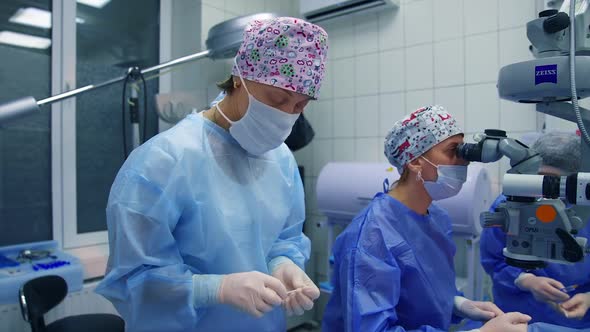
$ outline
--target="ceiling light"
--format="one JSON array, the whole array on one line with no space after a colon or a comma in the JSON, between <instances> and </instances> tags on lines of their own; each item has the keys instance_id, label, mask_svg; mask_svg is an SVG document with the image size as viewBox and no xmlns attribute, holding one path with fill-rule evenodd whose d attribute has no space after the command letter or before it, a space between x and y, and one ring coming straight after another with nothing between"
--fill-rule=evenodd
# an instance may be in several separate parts
<instances>
[{"instance_id":1,"label":"ceiling light","mask_svg":"<svg viewBox=\"0 0 590 332\"><path fill-rule=\"evenodd\" d=\"M48 29L52 27L51 18L51 13L48 11L31 7L19 9L9 20L10 22L15 23L41 28ZM76 17L76 23L83 24L85 23L85 19Z\"/></svg>"},{"instance_id":2,"label":"ceiling light","mask_svg":"<svg viewBox=\"0 0 590 332\"><path fill-rule=\"evenodd\" d=\"M9 31L0 31L0 43L8 44L18 46L32 48L43 49L47 49L51 44L51 40L47 38L40 37Z\"/></svg>"},{"instance_id":3,"label":"ceiling light","mask_svg":"<svg viewBox=\"0 0 590 332\"><path fill-rule=\"evenodd\" d=\"M78 3L93 7L101 9L102 8L108 3L112 0L77 0Z\"/></svg>"},{"instance_id":4,"label":"ceiling light","mask_svg":"<svg viewBox=\"0 0 590 332\"><path fill-rule=\"evenodd\" d=\"M10 22L42 28L48 29L51 28L51 14L49 11L37 8L30 7L26 8L22 8L18 9L16 13L9 19Z\"/></svg>"}]
</instances>

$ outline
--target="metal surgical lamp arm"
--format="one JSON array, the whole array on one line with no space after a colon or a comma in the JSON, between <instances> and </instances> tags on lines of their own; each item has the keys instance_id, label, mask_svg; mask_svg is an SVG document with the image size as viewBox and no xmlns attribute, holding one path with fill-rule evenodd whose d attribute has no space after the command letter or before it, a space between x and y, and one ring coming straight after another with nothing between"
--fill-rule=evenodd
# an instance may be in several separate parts
<instances>
[{"instance_id":1,"label":"metal surgical lamp arm","mask_svg":"<svg viewBox=\"0 0 590 332\"><path fill-rule=\"evenodd\" d=\"M209 30L208 37L206 42L207 50L173 60L148 68L140 70L140 73L144 75L167 68L180 65L207 57L215 60L234 57L241 43L243 31L246 25L253 20L264 20L277 17L277 15L269 13L262 13L238 17L218 24L214 26ZM128 75L124 75L98 84L92 84L37 101L31 96L21 98L0 104L0 125L9 121L29 115L40 110L40 106L47 105L91 91L124 81Z\"/></svg>"}]
</instances>

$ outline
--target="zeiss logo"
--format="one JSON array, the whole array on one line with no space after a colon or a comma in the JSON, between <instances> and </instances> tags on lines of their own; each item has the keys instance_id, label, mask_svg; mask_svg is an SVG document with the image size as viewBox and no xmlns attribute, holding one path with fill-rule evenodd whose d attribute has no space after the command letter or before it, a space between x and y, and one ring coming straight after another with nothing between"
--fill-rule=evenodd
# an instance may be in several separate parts
<instances>
[{"instance_id":1,"label":"zeiss logo","mask_svg":"<svg viewBox=\"0 0 590 332\"><path fill-rule=\"evenodd\" d=\"M535 69L535 85L537 85L543 83L552 83L557 84L557 65L545 65L543 66L536 66Z\"/></svg>"}]
</instances>

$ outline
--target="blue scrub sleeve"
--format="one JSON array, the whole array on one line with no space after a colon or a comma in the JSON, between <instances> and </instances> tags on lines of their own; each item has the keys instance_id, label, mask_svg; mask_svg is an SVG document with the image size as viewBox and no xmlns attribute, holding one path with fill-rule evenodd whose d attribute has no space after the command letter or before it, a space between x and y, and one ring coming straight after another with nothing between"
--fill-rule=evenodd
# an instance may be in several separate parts
<instances>
[{"instance_id":1,"label":"blue scrub sleeve","mask_svg":"<svg viewBox=\"0 0 590 332\"><path fill-rule=\"evenodd\" d=\"M278 238L273 244L267 256L267 263L269 272L271 272L280 264L285 262L284 259L288 258L302 269L305 269L304 264L309 259L311 247L310 240L302 232L305 219L305 205L303 185L294 158L292 158L293 179L292 202L291 212ZM282 255L284 257L279 259Z\"/></svg>"},{"instance_id":2,"label":"blue scrub sleeve","mask_svg":"<svg viewBox=\"0 0 590 332\"><path fill-rule=\"evenodd\" d=\"M509 265L508 265L503 254L503 250L506 245L506 233L498 228L483 228L480 240L480 255L481 263L484 269L491 277L494 281L494 283L503 287L507 290L511 290L516 293L521 292L513 283L523 270ZM505 196L500 194L494 201L489 210L490 212L494 212L498 205L506 200Z\"/></svg>"},{"instance_id":3,"label":"blue scrub sleeve","mask_svg":"<svg viewBox=\"0 0 590 332\"><path fill-rule=\"evenodd\" d=\"M483 230L481 237L480 249L481 263L484 269L491 277L493 279L495 284L500 285L507 290L511 290L515 293L522 292L515 286L514 282L523 270L519 268L511 266L506 263L502 252L506 242L506 235L501 229L495 228L489 228Z\"/></svg>"},{"instance_id":4,"label":"blue scrub sleeve","mask_svg":"<svg viewBox=\"0 0 590 332\"><path fill-rule=\"evenodd\" d=\"M529 324L528 327L527 331L530 332L575 332L588 331L585 329L579 329L571 328L563 326L540 322L535 322L537 323Z\"/></svg>"},{"instance_id":5,"label":"blue scrub sleeve","mask_svg":"<svg viewBox=\"0 0 590 332\"><path fill-rule=\"evenodd\" d=\"M451 318L451 324L459 324L464 318L460 316L455 313L454 309ZM447 227L446 235L450 240L452 243L453 239L452 224L448 223L450 224L447 224L448 229ZM464 297L464 293L456 289L455 293L455 297L456 296ZM454 249L453 254L453 258L455 255L456 249Z\"/></svg>"},{"instance_id":6,"label":"blue scrub sleeve","mask_svg":"<svg viewBox=\"0 0 590 332\"><path fill-rule=\"evenodd\" d=\"M399 267L395 262L388 263L357 248L350 251L343 256L338 272L341 292L341 296L346 297L339 301L348 306L344 309L343 316L345 331L349 332L360 331L390 332L417 331L429 332L444 331L430 326L422 326L416 330L407 330L397 324L398 318L396 310L400 297L401 279L401 272Z\"/></svg>"},{"instance_id":7,"label":"blue scrub sleeve","mask_svg":"<svg viewBox=\"0 0 590 332\"><path fill-rule=\"evenodd\" d=\"M181 210L178 205L178 200L170 198L163 189L135 172L127 171L119 175L113 186L107 210L107 216L110 244L110 252L108 272L97 292L109 299L126 320L126 328L130 331L186 331L187 326L195 326L202 316L207 305L213 301L222 276L205 275L195 284L192 275L200 273L184 263L175 241L172 231L180 217ZM195 305L195 300L202 302Z\"/></svg>"}]
</instances>

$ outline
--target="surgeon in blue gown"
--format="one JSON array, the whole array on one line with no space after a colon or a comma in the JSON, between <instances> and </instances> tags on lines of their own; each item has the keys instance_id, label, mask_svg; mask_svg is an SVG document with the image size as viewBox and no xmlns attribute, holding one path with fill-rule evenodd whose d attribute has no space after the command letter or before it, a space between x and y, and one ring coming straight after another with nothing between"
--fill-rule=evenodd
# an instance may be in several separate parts
<instances>
[{"instance_id":1,"label":"surgeon in blue gown","mask_svg":"<svg viewBox=\"0 0 590 332\"><path fill-rule=\"evenodd\" d=\"M548 263L547 267L526 272L518 268L506 264L502 251L506 244L506 235L502 230L494 228L487 228L482 231L480 248L482 265L493 281L493 289L494 301L503 311L519 311L532 316L532 322L541 322L579 329L584 328L590 329L590 316L587 312L590 302L590 259L586 258L583 262L572 265ZM580 163L580 138L573 133L553 132L542 135L531 147L541 155L543 161L538 174L551 175L567 175L578 171ZM590 223L579 231L578 235L590 239ZM576 289L568 293L563 292L559 289L577 284ZM500 195L492 206L491 211L501 202L505 201L505 197Z\"/></svg>"},{"instance_id":2,"label":"surgeon in blue gown","mask_svg":"<svg viewBox=\"0 0 590 332\"><path fill-rule=\"evenodd\" d=\"M451 324L465 318L486 322L480 331L525 332L530 317L514 312L505 314L491 302L471 301L461 296L455 287L455 273L453 259L456 249L451 237L451 222L447 213L431 202L457 195L466 179L468 163L457 156L457 147L463 140L463 134L453 117L440 106L430 106L419 109L393 125L385 140L385 154L391 164L397 168L402 177L387 193L378 193L369 204L338 237L333 248L334 259L333 292L325 311L323 321L323 331L396 331L448 331Z\"/></svg>"},{"instance_id":3,"label":"surgeon in blue gown","mask_svg":"<svg viewBox=\"0 0 590 332\"><path fill-rule=\"evenodd\" d=\"M111 301L125 320L127 331L282 331L286 330L285 313L300 315L311 309L319 295L319 290L304 271L304 263L309 257L311 241L301 232L305 216L303 185L295 159L284 143L296 120L310 100L317 98L324 74L327 48L327 35L323 29L300 19L282 17L269 20L251 22L244 32L244 40L235 59L231 76L219 86L225 90L225 97L209 110L191 114L172 128L158 135L133 152L120 170L112 187L107 207L110 254L106 275L96 291Z\"/></svg>"}]
</instances>

